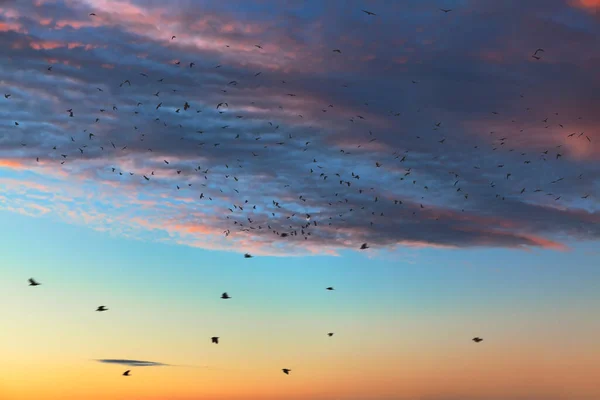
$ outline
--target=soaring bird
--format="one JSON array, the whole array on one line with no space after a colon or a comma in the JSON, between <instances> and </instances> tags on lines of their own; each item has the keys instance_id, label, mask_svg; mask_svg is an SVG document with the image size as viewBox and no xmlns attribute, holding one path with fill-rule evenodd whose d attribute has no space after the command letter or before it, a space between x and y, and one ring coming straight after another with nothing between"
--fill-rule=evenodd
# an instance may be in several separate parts
<instances>
[{"instance_id":1,"label":"soaring bird","mask_svg":"<svg viewBox=\"0 0 600 400\"><path fill-rule=\"evenodd\" d=\"M445 13L451 12L453 10L451 9L439 9Z\"/></svg>"},{"instance_id":2,"label":"soaring bird","mask_svg":"<svg viewBox=\"0 0 600 400\"><path fill-rule=\"evenodd\" d=\"M331 332L327 334L330 338L331 337L335 334L332 332Z\"/></svg>"},{"instance_id":3,"label":"soaring bird","mask_svg":"<svg viewBox=\"0 0 600 400\"><path fill-rule=\"evenodd\" d=\"M478 337L476 337L472 339L475 343L479 343L479 342L483 341L483 339Z\"/></svg>"},{"instance_id":4,"label":"soaring bird","mask_svg":"<svg viewBox=\"0 0 600 400\"><path fill-rule=\"evenodd\" d=\"M250 255L252 254L246 253L244 254L244 258L251 258L254 256Z\"/></svg>"},{"instance_id":5,"label":"soaring bird","mask_svg":"<svg viewBox=\"0 0 600 400\"><path fill-rule=\"evenodd\" d=\"M283 370L282 368L283 373L287 375L289 375L289 372L291 372L291 369L284 368Z\"/></svg>"},{"instance_id":6,"label":"soaring bird","mask_svg":"<svg viewBox=\"0 0 600 400\"><path fill-rule=\"evenodd\" d=\"M212 337L211 340L212 343L217 344L219 343L219 337Z\"/></svg>"},{"instance_id":7,"label":"soaring bird","mask_svg":"<svg viewBox=\"0 0 600 400\"><path fill-rule=\"evenodd\" d=\"M97 310L95 311L100 312L107 311L108 309L104 306L98 306Z\"/></svg>"},{"instance_id":8,"label":"soaring bird","mask_svg":"<svg viewBox=\"0 0 600 400\"><path fill-rule=\"evenodd\" d=\"M327 287L326 290L332 291L335 289L332 287Z\"/></svg>"},{"instance_id":9,"label":"soaring bird","mask_svg":"<svg viewBox=\"0 0 600 400\"><path fill-rule=\"evenodd\" d=\"M360 248L361 250L368 249L369 247L367 243L363 243Z\"/></svg>"},{"instance_id":10,"label":"soaring bird","mask_svg":"<svg viewBox=\"0 0 600 400\"><path fill-rule=\"evenodd\" d=\"M376 14L372 12L365 10L360 10L363 12L367 14L367 15L376 16Z\"/></svg>"},{"instance_id":11,"label":"soaring bird","mask_svg":"<svg viewBox=\"0 0 600 400\"><path fill-rule=\"evenodd\" d=\"M229 299L231 298L228 294L227 292L224 292L221 297L221 299Z\"/></svg>"},{"instance_id":12,"label":"soaring bird","mask_svg":"<svg viewBox=\"0 0 600 400\"><path fill-rule=\"evenodd\" d=\"M124 376L130 376L130 370L128 370L124 372L123 375Z\"/></svg>"},{"instance_id":13,"label":"soaring bird","mask_svg":"<svg viewBox=\"0 0 600 400\"><path fill-rule=\"evenodd\" d=\"M37 282L34 278L31 278L27 281L29 281L29 286L37 286L41 284Z\"/></svg>"}]
</instances>

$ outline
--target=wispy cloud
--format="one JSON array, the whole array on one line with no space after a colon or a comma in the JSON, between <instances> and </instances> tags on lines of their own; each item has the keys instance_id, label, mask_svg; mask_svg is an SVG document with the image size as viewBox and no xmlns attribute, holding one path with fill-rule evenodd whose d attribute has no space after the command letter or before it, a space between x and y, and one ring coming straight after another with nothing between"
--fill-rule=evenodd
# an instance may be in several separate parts
<instances>
[{"instance_id":1,"label":"wispy cloud","mask_svg":"<svg viewBox=\"0 0 600 400\"><path fill-rule=\"evenodd\" d=\"M129 366L134 367L143 367L164 366L169 366L171 365L158 362L146 361L135 360L121 359L99 359L98 362L110 364L116 364Z\"/></svg>"}]
</instances>

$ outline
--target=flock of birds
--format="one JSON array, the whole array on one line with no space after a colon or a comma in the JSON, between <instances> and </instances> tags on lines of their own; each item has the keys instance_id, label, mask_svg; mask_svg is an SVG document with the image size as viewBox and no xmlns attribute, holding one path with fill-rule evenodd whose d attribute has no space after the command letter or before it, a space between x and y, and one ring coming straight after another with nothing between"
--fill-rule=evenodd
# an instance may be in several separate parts
<instances>
[{"instance_id":1,"label":"flock of birds","mask_svg":"<svg viewBox=\"0 0 600 400\"><path fill-rule=\"evenodd\" d=\"M318 229L319 224L318 217L307 213L297 216L295 212L285 217L290 222L289 226L280 225L273 227L268 220L259 221L255 214L248 216L244 214L244 210L257 210L257 204L250 204L249 200L241 198L237 204L233 204L229 209L232 215L226 217L232 225L223 232L227 238L234 228L244 233L253 230L268 229L279 238L302 236L306 241L310 238L312 230ZM384 217L384 213L376 209L379 202L387 201L377 195L370 196L370 201L357 201L355 196L351 198L348 194L353 184L360 181L360 176L353 172L348 176L343 176L339 173L328 173L315 157L311 157L312 165L308 172L308 176L318 176L320 183L336 185L337 189L334 198L328 200L328 205L347 208L338 214L336 218L332 216L325 223L331 225L337 223L343 224L344 217L349 213L361 210L371 217L370 226L375 225L374 217ZM91 118L91 128L84 130L85 138L76 140L72 135L69 145L52 147L53 154L45 158L50 161L58 159L61 165L74 158L73 153L82 157L93 145L101 152L116 151L125 151L132 143L116 143L112 140L104 140L92 132L93 126L99 124L102 116L111 113L113 119L119 115L119 107L114 103L111 112L105 108L98 109L99 114ZM157 86L152 94L158 99L149 111L142 102L137 102L132 113L136 115L148 115L144 112L155 112L153 123L168 126L160 117L158 113L168 101L166 94L170 91L162 77L156 80ZM549 148L535 158L545 162L550 158L556 161L562 157L560 146L553 153ZM451 171L454 183L451 187L467 200L469 195L460 185L461 177L459 173ZM191 103L186 101L175 108L174 113L182 114L187 112L201 114L203 109L193 109ZM169 160L164 159L164 166L168 173L172 173L174 177L179 177L185 170L184 177L188 172L185 167L173 168ZM198 167L192 170L206 180L200 186L209 188L210 168ZM215 112L221 115L229 112L231 100L224 99L215 105ZM286 209L281 200L274 199L270 205L273 209L271 216L276 217L275 211L283 213ZM410 156L406 150L404 153L394 152L392 156L395 163L405 163ZM119 84L120 91L137 84L136 80L132 76ZM287 137L276 142L275 147L297 142L291 133ZM122 171L117 167L109 167L110 172L119 176L127 175L134 176L135 172ZM585 138L588 142L593 141L591 137L582 132L568 134L569 139ZM495 141L493 150L504 147L510 141L507 136ZM374 194L374 188L359 188L354 194L366 196ZM154 179L155 170L141 174L140 178L147 182ZM240 84L239 80L231 80L222 92L226 95L228 90ZM69 118L77 118L76 105L65 110ZM529 165L534 159L525 153L521 153L523 165ZM250 151L248 156L251 161L265 156L255 151ZM406 168L400 180L410 180L412 168ZM198 196L198 200L212 200L212 196L202 191ZM531 56L539 61L544 50L539 48ZM192 183L182 182L175 186L177 191L185 187L191 187ZM209 143L194 138L194 145L201 148ZM311 150L310 141L306 141L300 148L305 152ZM233 171L225 175L226 179L232 178L236 182L240 181ZM240 168L245 160L232 160L231 165ZM417 212L426 208L422 203L411 210L413 215ZM374 142L378 138L369 130L368 143ZM386 199L396 205L406 204L400 199ZM362 115L357 115L350 118L350 122L366 119ZM105 312L109 310L105 305L97 306L96 312ZM377 17L376 13L366 10L360 10L369 17ZM269 122L271 131L276 133L280 126ZM441 128L442 122L435 122L431 128L436 131ZM28 280L30 286L40 286L39 282L32 278ZM446 137L433 139L438 142L438 146L444 145ZM147 73L140 72L139 76L144 80L151 79ZM219 344L219 337L215 336L210 338L212 344ZM305 203L311 200L301 194L298 199ZM225 291L221 296L224 301L232 298ZM362 250L369 249L369 244L363 243L358 248ZM324 114L335 106L330 104L322 110ZM484 340L479 337L473 337L472 342L479 343ZM546 195L553 196L558 201L560 196L547 191ZM146 138L145 133L140 133L139 139L142 143ZM390 111L390 116L399 117L401 113ZM496 194L496 199L505 200L504 194ZM292 369L282 368L283 374L289 374ZM192 61L187 64L187 68L193 68L196 64ZM503 176L507 180L511 178L512 173L508 172ZM383 163L379 161L375 163L375 168L381 168ZM547 118L542 121L546 128L550 125ZM200 138L205 132L199 129L196 133ZM235 115L235 119L244 119L244 114ZM7 93L3 96L8 101L11 97L11 93ZM452 9L439 9L446 15ZM553 184L562 181L564 176L551 182ZM215 148L221 145L220 141L211 144ZM245 253L243 258L252 258L251 253ZM180 67L182 61L176 61L173 66ZM160 149L148 148L148 152L156 152ZM342 54L341 49L333 49L334 53ZM122 374L129 377L131 371L127 370ZM35 158L37 163L45 155L41 155ZM241 134L237 134L232 140L239 140ZM285 93L291 97L295 97L296 93ZM52 66L48 66L47 72L52 73ZM102 92L105 90L97 86L96 91ZM537 188L533 192L544 192L544 190ZM498 164L496 168L503 168L505 164ZM525 192L527 188L521 188L520 195ZM291 224L299 219L302 221L295 225ZM90 13L89 17L96 17L96 13ZM221 129L226 130L229 125L223 125ZM14 125L20 127L19 122L15 120ZM284 187L291 188L292 181ZM495 182L490 182L490 187L495 187ZM580 197L586 199L590 195L586 194ZM326 290L333 291L334 287L327 287ZM343 153L350 154L347 150L339 150ZM236 187L234 191L241 196L240 192ZM498 115L497 111L491 111L491 114ZM258 136L253 140L258 141L262 138ZM332 337L334 333L329 331L328 336ZM170 40L175 40L177 36L173 35ZM258 43L255 48L263 49ZM260 76L261 72L257 72L254 77ZM416 185L417 181L412 179L412 184ZM227 164L226 169L234 170ZM20 144L24 147L28 144L24 142ZM429 188L424 185L424 191ZM221 68L220 64L214 68ZM411 83L418 84L417 80ZM479 165L473 168L480 169ZM173 93L178 90L171 89ZM184 128L180 123L179 128ZM189 138L181 137L181 140ZM302 114L297 117L303 118ZM138 130L137 126L133 129Z\"/></svg>"}]
</instances>

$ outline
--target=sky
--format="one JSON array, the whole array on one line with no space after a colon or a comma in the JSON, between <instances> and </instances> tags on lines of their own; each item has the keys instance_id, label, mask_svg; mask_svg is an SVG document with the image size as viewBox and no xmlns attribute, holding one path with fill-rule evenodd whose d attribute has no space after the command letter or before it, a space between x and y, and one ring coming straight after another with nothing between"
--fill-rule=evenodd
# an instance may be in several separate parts
<instances>
[{"instance_id":1,"label":"sky","mask_svg":"<svg viewBox=\"0 0 600 400\"><path fill-rule=\"evenodd\" d=\"M7 1L0 1L0 184L1 258L0 399L281 400L593 400L600 398L599 375L600 229L600 0L212 1L63 0ZM27 286L32 276L41 286Z\"/></svg>"}]
</instances>

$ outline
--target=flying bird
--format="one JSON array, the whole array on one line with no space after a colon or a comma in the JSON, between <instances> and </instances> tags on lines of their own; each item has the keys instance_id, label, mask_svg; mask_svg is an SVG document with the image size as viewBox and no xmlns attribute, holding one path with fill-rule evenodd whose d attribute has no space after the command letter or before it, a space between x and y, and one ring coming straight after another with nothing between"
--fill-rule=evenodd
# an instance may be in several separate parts
<instances>
[{"instance_id":1,"label":"flying bird","mask_svg":"<svg viewBox=\"0 0 600 400\"><path fill-rule=\"evenodd\" d=\"M479 342L483 341L483 339L478 337L476 337L472 339L475 343L479 343Z\"/></svg>"},{"instance_id":2,"label":"flying bird","mask_svg":"<svg viewBox=\"0 0 600 400\"><path fill-rule=\"evenodd\" d=\"M29 286L36 286L41 285L41 284L37 282L34 278L31 278L27 281L29 281Z\"/></svg>"},{"instance_id":3,"label":"flying bird","mask_svg":"<svg viewBox=\"0 0 600 400\"><path fill-rule=\"evenodd\" d=\"M99 306L96 311L99 312L107 311L108 309L104 306Z\"/></svg>"},{"instance_id":4,"label":"flying bird","mask_svg":"<svg viewBox=\"0 0 600 400\"><path fill-rule=\"evenodd\" d=\"M285 368L281 370L283 371L283 373L287 375L289 375L289 372L291 372L291 369L287 369Z\"/></svg>"},{"instance_id":5,"label":"flying bird","mask_svg":"<svg viewBox=\"0 0 600 400\"><path fill-rule=\"evenodd\" d=\"M219 343L219 337L212 337L211 340L212 343L217 344Z\"/></svg>"},{"instance_id":6,"label":"flying bird","mask_svg":"<svg viewBox=\"0 0 600 400\"><path fill-rule=\"evenodd\" d=\"M369 247L367 243L363 243L360 248L361 250L368 249Z\"/></svg>"},{"instance_id":7,"label":"flying bird","mask_svg":"<svg viewBox=\"0 0 600 400\"><path fill-rule=\"evenodd\" d=\"M224 292L221 297L221 299L229 299L231 298L228 294L227 292Z\"/></svg>"},{"instance_id":8,"label":"flying bird","mask_svg":"<svg viewBox=\"0 0 600 400\"><path fill-rule=\"evenodd\" d=\"M360 10L364 13L371 16L375 16L376 14L372 12L365 10Z\"/></svg>"},{"instance_id":9,"label":"flying bird","mask_svg":"<svg viewBox=\"0 0 600 400\"><path fill-rule=\"evenodd\" d=\"M130 376L130 372L132 371L128 370L124 372L123 375L124 376Z\"/></svg>"}]
</instances>

